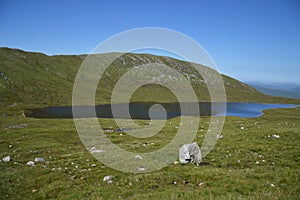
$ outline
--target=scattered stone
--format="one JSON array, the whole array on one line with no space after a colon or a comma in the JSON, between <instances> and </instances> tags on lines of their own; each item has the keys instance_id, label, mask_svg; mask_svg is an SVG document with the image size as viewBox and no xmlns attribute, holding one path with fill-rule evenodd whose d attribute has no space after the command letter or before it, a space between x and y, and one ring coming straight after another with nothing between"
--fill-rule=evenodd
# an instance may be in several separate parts
<instances>
[{"instance_id":1,"label":"scattered stone","mask_svg":"<svg viewBox=\"0 0 300 200\"><path fill-rule=\"evenodd\" d=\"M109 181L110 181L115 177L112 175L108 175L104 177L103 180L104 182Z\"/></svg>"},{"instance_id":2,"label":"scattered stone","mask_svg":"<svg viewBox=\"0 0 300 200\"><path fill-rule=\"evenodd\" d=\"M269 138L279 139L281 137L278 135L274 134L270 136L269 134L268 137Z\"/></svg>"},{"instance_id":3,"label":"scattered stone","mask_svg":"<svg viewBox=\"0 0 300 200\"><path fill-rule=\"evenodd\" d=\"M7 156L3 158L2 161L5 162L9 162L11 159L11 157L9 156Z\"/></svg>"},{"instance_id":4,"label":"scattered stone","mask_svg":"<svg viewBox=\"0 0 300 200\"><path fill-rule=\"evenodd\" d=\"M111 180L109 180L108 183L111 184L114 182Z\"/></svg>"},{"instance_id":5,"label":"scattered stone","mask_svg":"<svg viewBox=\"0 0 300 200\"><path fill-rule=\"evenodd\" d=\"M133 158L142 160L143 158L139 155L137 155Z\"/></svg>"},{"instance_id":6,"label":"scattered stone","mask_svg":"<svg viewBox=\"0 0 300 200\"><path fill-rule=\"evenodd\" d=\"M90 153L101 153L106 151L104 150L99 150L95 148L97 147L93 147L90 149Z\"/></svg>"},{"instance_id":7,"label":"scattered stone","mask_svg":"<svg viewBox=\"0 0 300 200\"><path fill-rule=\"evenodd\" d=\"M225 136L221 135L217 135L216 137L219 139L223 138Z\"/></svg>"},{"instance_id":8,"label":"scattered stone","mask_svg":"<svg viewBox=\"0 0 300 200\"><path fill-rule=\"evenodd\" d=\"M37 157L33 160L36 162L45 162L45 159L40 157Z\"/></svg>"},{"instance_id":9,"label":"scattered stone","mask_svg":"<svg viewBox=\"0 0 300 200\"><path fill-rule=\"evenodd\" d=\"M27 161L27 165L32 167L36 165L35 164L33 161L29 161L28 163Z\"/></svg>"},{"instance_id":10,"label":"scattered stone","mask_svg":"<svg viewBox=\"0 0 300 200\"><path fill-rule=\"evenodd\" d=\"M275 185L271 183L270 185L273 187L275 187Z\"/></svg>"},{"instance_id":11,"label":"scattered stone","mask_svg":"<svg viewBox=\"0 0 300 200\"><path fill-rule=\"evenodd\" d=\"M179 164L179 161L174 161L174 165L175 165Z\"/></svg>"},{"instance_id":12,"label":"scattered stone","mask_svg":"<svg viewBox=\"0 0 300 200\"><path fill-rule=\"evenodd\" d=\"M96 167L96 164L92 164L91 167Z\"/></svg>"},{"instance_id":13,"label":"scattered stone","mask_svg":"<svg viewBox=\"0 0 300 200\"><path fill-rule=\"evenodd\" d=\"M200 186L201 186L205 184L205 182L201 182L197 185Z\"/></svg>"},{"instance_id":14,"label":"scattered stone","mask_svg":"<svg viewBox=\"0 0 300 200\"><path fill-rule=\"evenodd\" d=\"M11 125L4 129L6 130L11 129L15 129L26 128L27 126L27 124L20 124L16 125Z\"/></svg>"},{"instance_id":15,"label":"scattered stone","mask_svg":"<svg viewBox=\"0 0 300 200\"><path fill-rule=\"evenodd\" d=\"M32 191L33 193L38 191L34 189Z\"/></svg>"},{"instance_id":16,"label":"scattered stone","mask_svg":"<svg viewBox=\"0 0 300 200\"><path fill-rule=\"evenodd\" d=\"M138 167L138 171L142 172L146 170L145 169L144 167Z\"/></svg>"},{"instance_id":17,"label":"scattered stone","mask_svg":"<svg viewBox=\"0 0 300 200\"><path fill-rule=\"evenodd\" d=\"M194 163L194 162L198 164L202 162L202 157L200 149L197 143L195 141L194 143L188 144L183 145L179 150L179 162L184 164L189 163Z\"/></svg>"},{"instance_id":18,"label":"scattered stone","mask_svg":"<svg viewBox=\"0 0 300 200\"><path fill-rule=\"evenodd\" d=\"M172 181L172 184L176 185L178 183L176 181Z\"/></svg>"},{"instance_id":19,"label":"scattered stone","mask_svg":"<svg viewBox=\"0 0 300 200\"><path fill-rule=\"evenodd\" d=\"M14 147L10 144L9 147L10 148Z\"/></svg>"},{"instance_id":20,"label":"scattered stone","mask_svg":"<svg viewBox=\"0 0 300 200\"><path fill-rule=\"evenodd\" d=\"M259 160L258 162L257 160L255 164L259 164Z\"/></svg>"}]
</instances>

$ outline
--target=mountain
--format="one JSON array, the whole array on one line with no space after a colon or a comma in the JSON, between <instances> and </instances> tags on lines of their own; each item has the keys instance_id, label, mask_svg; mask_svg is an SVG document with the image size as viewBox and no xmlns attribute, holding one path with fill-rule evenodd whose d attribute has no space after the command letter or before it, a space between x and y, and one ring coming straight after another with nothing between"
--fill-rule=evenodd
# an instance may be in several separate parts
<instances>
[{"instance_id":1,"label":"mountain","mask_svg":"<svg viewBox=\"0 0 300 200\"><path fill-rule=\"evenodd\" d=\"M72 101L72 93L74 81L78 70L87 55L61 55L49 56L41 53L27 52L18 49L4 48L0 48L0 104L7 106L14 103L21 107L38 107L50 105L71 105ZM191 63L167 57L150 55L151 54L136 54L128 53L123 55L112 63L104 75L99 82L96 94L96 104L110 103L110 98L115 85L122 75L134 66L143 64L156 63L162 63L178 71L185 77L189 79L197 96L199 101L210 101L209 93L206 85L200 74L192 67ZM235 102L292 102L294 101L278 97L271 97L260 92L246 84L222 74L228 101ZM175 95L168 89L162 86L154 84L149 84L140 88L132 95L131 102L143 102L147 101L170 102L176 101ZM213 71L210 68L198 64L203 72ZM172 81L173 77L168 76L155 77L168 81ZM112 55L114 53L107 53L106 56Z\"/></svg>"},{"instance_id":2,"label":"mountain","mask_svg":"<svg viewBox=\"0 0 300 200\"><path fill-rule=\"evenodd\" d=\"M256 89L261 92L268 95L284 97L291 98L300 99L300 84L294 83L267 83L255 81L251 81L253 82L245 82Z\"/></svg>"}]
</instances>

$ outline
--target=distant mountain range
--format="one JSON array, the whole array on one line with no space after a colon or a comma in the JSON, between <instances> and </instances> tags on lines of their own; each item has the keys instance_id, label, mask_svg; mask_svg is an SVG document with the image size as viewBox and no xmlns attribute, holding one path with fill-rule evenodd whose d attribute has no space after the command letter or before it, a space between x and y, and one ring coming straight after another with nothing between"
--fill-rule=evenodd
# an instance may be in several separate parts
<instances>
[{"instance_id":1,"label":"distant mountain range","mask_svg":"<svg viewBox=\"0 0 300 200\"><path fill-rule=\"evenodd\" d=\"M249 82L244 82L261 92L268 95L286 97L291 98L300 99L300 83L291 83L287 82L285 83L273 82L269 83L256 81L247 81Z\"/></svg>"}]
</instances>

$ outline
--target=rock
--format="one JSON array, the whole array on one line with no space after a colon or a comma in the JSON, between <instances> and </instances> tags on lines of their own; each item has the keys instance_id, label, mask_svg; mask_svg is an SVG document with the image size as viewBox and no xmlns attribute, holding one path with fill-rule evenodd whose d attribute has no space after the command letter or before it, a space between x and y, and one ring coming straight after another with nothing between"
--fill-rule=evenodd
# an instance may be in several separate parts
<instances>
[{"instance_id":1,"label":"rock","mask_svg":"<svg viewBox=\"0 0 300 200\"><path fill-rule=\"evenodd\" d=\"M104 150L96 149L96 147L92 147L90 150L90 153L101 153L106 151Z\"/></svg>"},{"instance_id":2,"label":"rock","mask_svg":"<svg viewBox=\"0 0 300 200\"><path fill-rule=\"evenodd\" d=\"M217 135L216 137L219 139L223 138L225 136L221 135Z\"/></svg>"},{"instance_id":3,"label":"rock","mask_svg":"<svg viewBox=\"0 0 300 200\"><path fill-rule=\"evenodd\" d=\"M144 167L138 167L138 171L142 172L146 170L145 169Z\"/></svg>"},{"instance_id":4,"label":"rock","mask_svg":"<svg viewBox=\"0 0 300 200\"><path fill-rule=\"evenodd\" d=\"M40 157L37 157L33 160L36 162L45 162L45 159Z\"/></svg>"},{"instance_id":5,"label":"rock","mask_svg":"<svg viewBox=\"0 0 300 200\"><path fill-rule=\"evenodd\" d=\"M110 181L115 177L112 175L108 175L104 177L103 179L104 183L106 181Z\"/></svg>"},{"instance_id":6,"label":"rock","mask_svg":"<svg viewBox=\"0 0 300 200\"><path fill-rule=\"evenodd\" d=\"M3 158L2 161L5 162L9 162L11 159L11 157L9 156L7 156Z\"/></svg>"},{"instance_id":7,"label":"rock","mask_svg":"<svg viewBox=\"0 0 300 200\"><path fill-rule=\"evenodd\" d=\"M143 159L142 156L138 155L137 155L133 158L142 160Z\"/></svg>"},{"instance_id":8,"label":"rock","mask_svg":"<svg viewBox=\"0 0 300 200\"><path fill-rule=\"evenodd\" d=\"M28 163L27 161L27 165L32 167L36 165L35 164L33 161L29 161Z\"/></svg>"},{"instance_id":9,"label":"rock","mask_svg":"<svg viewBox=\"0 0 300 200\"><path fill-rule=\"evenodd\" d=\"M205 184L205 182L201 182L197 185L200 186L201 186Z\"/></svg>"},{"instance_id":10,"label":"rock","mask_svg":"<svg viewBox=\"0 0 300 200\"><path fill-rule=\"evenodd\" d=\"M194 163L194 162L198 164L202 162L202 157L200 149L197 143L195 141L194 143L188 144L183 145L179 150L179 162L183 164L190 163Z\"/></svg>"}]
</instances>

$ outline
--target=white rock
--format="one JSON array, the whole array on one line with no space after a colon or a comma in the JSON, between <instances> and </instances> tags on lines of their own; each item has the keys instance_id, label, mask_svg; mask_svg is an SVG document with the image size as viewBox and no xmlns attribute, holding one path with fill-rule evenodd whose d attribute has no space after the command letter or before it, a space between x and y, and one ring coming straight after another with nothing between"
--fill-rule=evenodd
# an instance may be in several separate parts
<instances>
[{"instance_id":1,"label":"white rock","mask_svg":"<svg viewBox=\"0 0 300 200\"><path fill-rule=\"evenodd\" d=\"M92 147L90 150L90 153L101 153L106 151L104 150L96 149L96 147Z\"/></svg>"},{"instance_id":2,"label":"white rock","mask_svg":"<svg viewBox=\"0 0 300 200\"><path fill-rule=\"evenodd\" d=\"M194 143L188 144L183 145L179 150L179 162L184 164L189 163L194 163L194 162L198 164L202 162L202 157L200 149L197 143L195 141Z\"/></svg>"},{"instance_id":3,"label":"white rock","mask_svg":"<svg viewBox=\"0 0 300 200\"><path fill-rule=\"evenodd\" d=\"M7 156L3 158L2 161L5 162L9 162L11 159L11 157L9 156Z\"/></svg>"},{"instance_id":4,"label":"white rock","mask_svg":"<svg viewBox=\"0 0 300 200\"><path fill-rule=\"evenodd\" d=\"M216 137L219 139L223 138L225 136L221 135L217 135Z\"/></svg>"},{"instance_id":5,"label":"white rock","mask_svg":"<svg viewBox=\"0 0 300 200\"><path fill-rule=\"evenodd\" d=\"M45 159L40 157L37 157L33 160L36 162L45 162Z\"/></svg>"},{"instance_id":6,"label":"white rock","mask_svg":"<svg viewBox=\"0 0 300 200\"><path fill-rule=\"evenodd\" d=\"M276 139L280 138L280 136L275 134L274 133L271 137Z\"/></svg>"},{"instance_id":7,"label":"white rock","mask_svg":"<svg viewBox=\"0 0 300 200\"><path fill-rule=\"evenodd\" d=\"M134 155L136 156L133 158L138 159L142 160L143 159L142 156L138 155Z\"/></svg>"},{"instance_id":8,"label":"white rock","mask_svg":"<svg viewBox=\"0 0 300 200\"><path fill-rule=\"evenodd\" d=\"M104 183L106 181L110 181L115 177L112 175L108 175L104 177L103 179Z\"/></svg>"},{"instance_id":9,"label":"white rock","mask_svg":"<svg viewBox=\"0 0 300 200\"><path fill-rule=\"evenodd\" d=\"M143 172L141 171L145 171L145 168L143 167L138 167L138 171Z\"/></svg>"},{"instance_id":10,"label":"white rock","mask_svg":"<svg viewBox=\"0 0 300 200\"><path fill-rule=\"evenodd\" d=\"M33 167L31 166L35 166L35 163L33 161L29 161L28 160L27 165Z\"/></svg>"},{"instance_id":11,"label":"white rock","mask_svg":"<svg viewBox=\"0 0 300 200\"><path fill-rule=\"evenodd\" d=\"M201 182L197 185L200 186L201 186L205 184L205 182Z\"/></svg>"}]
</instances>

